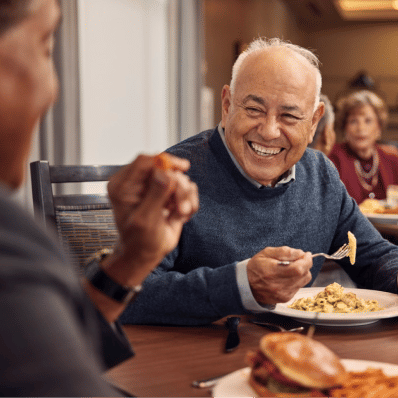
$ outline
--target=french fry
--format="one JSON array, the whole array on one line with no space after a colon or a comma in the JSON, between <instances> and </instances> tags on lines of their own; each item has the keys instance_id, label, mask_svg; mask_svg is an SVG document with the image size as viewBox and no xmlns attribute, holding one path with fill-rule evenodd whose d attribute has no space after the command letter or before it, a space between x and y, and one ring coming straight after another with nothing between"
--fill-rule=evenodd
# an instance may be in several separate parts
<instances>
[{"instance_id":1,"label":"french fry","mask_svg":"<svg viewBox=\"0 0 398 398\"><path fill-rule=\"evenodd\" d=\"M375 397L392 398L398 396L398 376L386 376L381 369L368 368L367 370L359 372L353 372L355 371L348 372L348 376L341 387L331 389L329 392L329 397L342 398L377 398Z\"/></svg>"}]
</instances>

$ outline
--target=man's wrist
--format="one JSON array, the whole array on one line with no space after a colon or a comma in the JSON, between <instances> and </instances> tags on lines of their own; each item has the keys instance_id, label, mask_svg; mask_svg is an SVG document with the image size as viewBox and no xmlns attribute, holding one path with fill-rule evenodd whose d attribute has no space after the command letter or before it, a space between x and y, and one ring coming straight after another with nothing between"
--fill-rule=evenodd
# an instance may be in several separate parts
<instances>
[{"instance_id":1,"label":"man's wrist","mask_svg":"<svg viewBox=\"0 0 398 398\"><path fill-rule=\"evenodd\" d=\"M246 310L254 312L264 312L275 309L275 305L271 304L261 304L257 302L251 290L247 275L247 265L250 259L245 260L241 261L236 264L236 275L239 292L241 297L242 303Z\"/></svg>"},{"instance_id":2,"label":"man's wrist","mask_svg":"<svg viewBox=\"0 0 398 398\"><path fill-rule=\"evenodd\" d=\"M127 285L123 282L120 282L110 274L108 269L104 269L102 262L108 257L112 255L113 251L108 249L103 249L92 256L88 261L84 271L86 279L97 289L113 300L126 305L133 299L135 298L142 288L141 284L133 285Z\"/></svg>"}]
</instances>

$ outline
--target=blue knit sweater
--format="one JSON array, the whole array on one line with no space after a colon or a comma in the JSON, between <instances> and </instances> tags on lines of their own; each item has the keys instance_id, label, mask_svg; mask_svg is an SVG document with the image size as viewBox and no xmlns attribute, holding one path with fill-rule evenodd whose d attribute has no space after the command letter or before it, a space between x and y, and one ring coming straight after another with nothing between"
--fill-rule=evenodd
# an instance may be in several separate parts
<instances>
[{"instance_id":1,"label":"blue knit sweater","mask_svg":"<svg viewBox=\"0 0 398 398\"><path fill-rule=\"evenodd\" d=\"M252 256L267 246L288 246L306 251L331 253L348 241L347 232L352 231L357 239L357 262L352 266L347 258L339 263L359 286L397 293L398 248L385 240L359 210L355 202L347 193L334 166L321 152L307 149L302 158L296 165L296 179L282 186L257 188L242 175L233 163L216 129L201 133L170 148L168 152L190 160L191 168L188 173L191 179L198 184L200 199L200 210L184 227L179 245L146 280L140 296L126 310L121 319L123 323L150 324L180 324L189 325L210 323L227 315L248 313L242 305L236 279L236 263ZM311 271L315 280L324 261L322 257L316 257Z\"/></svg>"}]
</instances>

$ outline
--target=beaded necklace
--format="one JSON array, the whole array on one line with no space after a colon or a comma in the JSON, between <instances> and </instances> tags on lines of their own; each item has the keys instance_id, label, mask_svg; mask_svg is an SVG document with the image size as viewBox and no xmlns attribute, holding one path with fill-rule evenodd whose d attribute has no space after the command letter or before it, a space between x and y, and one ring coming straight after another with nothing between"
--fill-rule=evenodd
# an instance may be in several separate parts
<instances>
[{"instance_id":1,"label":"beaded necklace","mask_svg":"<svg viewBox=\"0 0 398 398\"><path fill-rule=\"evenodd\" d=\"M361 165L359 160L354 160L355 170L357 175L360 183L363 188L369 191L373 190L373 188L377 185L378 181L379 156L377 150L375 150L372 156L373 164L370 170L366 173ZM368 180L372 179L369 185L366 180Z\"/></svg>"}]
</instances>

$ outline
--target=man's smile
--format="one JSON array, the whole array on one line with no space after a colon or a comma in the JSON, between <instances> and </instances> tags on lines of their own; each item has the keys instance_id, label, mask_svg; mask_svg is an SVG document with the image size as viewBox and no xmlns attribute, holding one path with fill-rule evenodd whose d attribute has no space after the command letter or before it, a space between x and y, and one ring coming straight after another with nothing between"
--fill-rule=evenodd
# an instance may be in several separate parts
<instances>
[{"instance_id":1,"label":"man's smile","mask_svg":"<svg viewBox=\"0 0 398 398\"><path fill-rule=\"evenodd\" d=\"M249 141L248 143L251 148L257 155L262 156L271 156L276 155L283 151L285 149L283 148L273 148L265 147L256 143Z\"/></svg>"}]
</instances>

